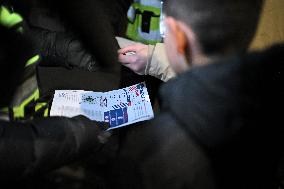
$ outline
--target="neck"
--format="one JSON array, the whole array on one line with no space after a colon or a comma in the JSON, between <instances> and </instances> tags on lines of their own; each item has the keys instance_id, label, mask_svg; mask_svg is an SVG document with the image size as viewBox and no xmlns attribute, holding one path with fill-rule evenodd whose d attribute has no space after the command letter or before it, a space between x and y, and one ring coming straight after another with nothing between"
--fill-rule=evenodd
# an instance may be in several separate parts
<instances>
[{"instance_id":1,"label":"neck","mask_svg":"<svg viewBox=\"0 0 284 189\"><path fill-rule=\"evenodd\" d=\"M213 63L217 61L223 57L228 56L226 55L222 55L218 54L210 55L210 56L200 53L194 56L193 57L192 62L192 66L200 66L209 64Z\"/></svg>"},{"instance_id":2,"label":"neck","mask_svg":"<svg viewBox=\"0 0 284 189\"><path fill-rule=\"evenodd\" d=\"M196 54L192 60L192 65L194 66L198 66L205 65L212 62L210 57L206 56L202 54L198 54L197 56Z\"/></svg>"}]
</instances>

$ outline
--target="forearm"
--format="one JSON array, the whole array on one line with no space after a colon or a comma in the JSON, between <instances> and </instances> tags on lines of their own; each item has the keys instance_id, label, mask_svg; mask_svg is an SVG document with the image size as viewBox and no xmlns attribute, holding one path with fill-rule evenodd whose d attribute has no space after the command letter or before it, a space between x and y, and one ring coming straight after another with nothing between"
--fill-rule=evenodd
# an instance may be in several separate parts
<instances>
[{"instance_id":1,"label":"forearm","mask_svg":"<svg viewBox=\"0 0 284 189\"><path fill-rule=\"evenodd\" d=\"M104 70L114 72L119 72L120 70L119 64L117 64L117 59L116 52L118 48L117 44L114 37L114 29L110 20L110 18L106 13L106 6L103 1L95 0L83 0L79 1L75 0L63 0L59 1L53 0L37 0L40 1L44 1L51 11L57 10L57 12L61 19L72 28L79 37L83 42L85 47L89 49L91 53L95 58L102 68Z\"/></svg>"},{"instance_id":2,"label":"forearm","mask_svg":"<svg viewBox=\"0 0 284 189\"><path fill-rule=\"evenodd\" d=\"M175 77L176 74L170 66L169 61L168 61L164 47L165 46L161 43L157 43L154 47L154 45L149 45L148 48L148 56L149 54L147 65L145 70L145 74L153 76L165 82L174 77Z\"/></svg>"},{"instance_id":3,"label":"forearm","mask_svg":"<svg viewBox=\"0 0 284 189\"><path fill-rule=\"evenodd\" d=\"M103 131L96 125L92 125L85 119L51 118L49 119L41 119L23 123L1 122L0 133L1 137L0 144L0 174L1 178L8 178L17 176L18 178L39 173L43 173L59 167L70 162L78 157L78 156L88 152L94 152L101 147L102 143L98 138Z\"/></svg>"}]
</instances>

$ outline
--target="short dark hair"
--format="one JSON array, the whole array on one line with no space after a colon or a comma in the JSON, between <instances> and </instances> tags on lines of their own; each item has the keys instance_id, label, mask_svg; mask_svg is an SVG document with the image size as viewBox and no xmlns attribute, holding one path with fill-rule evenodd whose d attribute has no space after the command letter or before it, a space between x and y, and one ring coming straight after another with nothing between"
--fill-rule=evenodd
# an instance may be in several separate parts
<instances>
[{"instance_id":1,"label":"short dark hair","mask_svg":"<svg viewBox=\"0 0 284 189\"><path fill-rule=\"evenodd\" d=\"M245 50L248 48L256 30L263 2L263 0L165 0L165 5L164 9L167 16L171 16L184 22L191 27L196 34L201 45L202 49L205 54L214 54L224 52L228 50Z\"/></svg>"}]
</instances>

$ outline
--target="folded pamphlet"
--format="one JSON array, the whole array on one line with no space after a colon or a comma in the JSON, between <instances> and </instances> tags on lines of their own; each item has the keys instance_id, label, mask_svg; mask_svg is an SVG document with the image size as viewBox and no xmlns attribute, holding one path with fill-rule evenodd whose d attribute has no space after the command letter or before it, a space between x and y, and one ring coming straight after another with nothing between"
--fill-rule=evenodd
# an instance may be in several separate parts
<instances>
[{"instance_id":1,"label":"folded pamphlet","mask_svg":"<svg viewBox=\"0 0 284 189\"><path fill-rule=\"evenodd\" d=\"M99 92L80 90L56 90L54 96L50 112L50 116L58 116L73 117L79 115L83 115L89 118L89 119L101 122L105 122L109 124L111 129L112 129L132 124L138 122L147 120L152 119L154 115L150 100L146 86L147 85L143 82L138 84L128 87L120 89L107 92Z\"/></svg>"}]
</instances>

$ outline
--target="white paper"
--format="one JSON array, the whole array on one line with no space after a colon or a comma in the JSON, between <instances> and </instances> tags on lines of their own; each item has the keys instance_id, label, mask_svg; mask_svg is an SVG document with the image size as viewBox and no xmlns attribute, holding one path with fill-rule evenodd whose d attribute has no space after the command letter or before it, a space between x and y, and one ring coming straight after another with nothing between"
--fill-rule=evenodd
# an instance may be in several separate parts
<instances>
[{"instance_id":1,"label":"white paper","mask_svg":"<svg viewBox=\"0 0 284 189\"><path fill-rule=\"evenodd\" d=\"M153 111L150 100L145 83L143 82L132 86L117 90L106 92L98 92L79 90L56 90L54 96L50 112L50 116L60 116L73 117L79 115L83 115L87 117L92 120L109 123L111 129L120 127L124 126L141 121L152 119L154 116Z\"/></svg>"},{"instance_id":2,"label":"white paper","mask_svg":"<svg viewBox=\"0 0 284 189\"><path fill-rule=\"evenodd\" d=\"M124 48L130 45L133 45L139 43L135 41L134 41L124 38L116 36L117 37L115 37L118 43L120 48Z\"/></svg>"}]
</instances>

